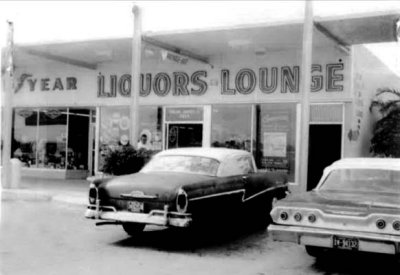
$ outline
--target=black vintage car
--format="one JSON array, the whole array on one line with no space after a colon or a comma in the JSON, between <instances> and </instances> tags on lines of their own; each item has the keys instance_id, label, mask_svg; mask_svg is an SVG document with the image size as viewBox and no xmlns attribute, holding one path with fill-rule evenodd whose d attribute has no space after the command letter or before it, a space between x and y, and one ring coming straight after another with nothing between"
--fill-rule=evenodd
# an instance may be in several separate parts
<instances>
[{"instance_id":1,"label":"black vintage car","mask_svg":"<svg viewBox=\"0 0 400 275\"><path fill-rule=\"evenodd\" d=\"M214 218L233 217L249 210L248 215L256 218L266 225L270 219L269 213L272 208L272 200L283 198L288 190L286 175L276 172L258 173L251 153L246 151L221 148L184 148L168 150L158 153L138 173L105 179L99 179L92 182L89 191L89 204L85 215L87 218L101 220L98 224L121 224L126 232L131 235L141 232L147 224L176 227L186 227L196 222L210 221Z\"/></svg>"}]
</instances>

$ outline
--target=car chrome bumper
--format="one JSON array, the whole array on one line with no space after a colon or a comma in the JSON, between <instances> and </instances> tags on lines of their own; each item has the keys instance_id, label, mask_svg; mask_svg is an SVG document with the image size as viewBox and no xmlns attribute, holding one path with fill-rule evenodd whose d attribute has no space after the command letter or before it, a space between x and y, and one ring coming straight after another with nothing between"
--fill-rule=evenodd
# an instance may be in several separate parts
<instances>
[{"instance_id":1,"label":"car chrome bumper","mask_svg":"<svg viewBox=\"0 0 400 275\"><path fill-rule=\"evenodd\" d=\"M268 228L268 233L272 236L273 240L280 241L293 242L298 244L330 248L333 247L332 237L335 236L357 238L359 241L359 251L383 253L388 254L400 254L400 236L387 235L372 233L343 230L337 230L314 228L299 226L288 226L272 224Z\"/></svg>"},{"instance_id":2,"label":"car chrome bumper","mask_svg":"<svg viewBox=\"0 0 400 275\"><path fill-rule=\"evenodd\" d=\"M191 224L192 220L191 215L189 214L175 212L171 212L166 210L153 210L148 213L140 213L125 211L117 211L114 207L110 207L104 206L97 210L95 205L89 205L85 213L85 217L89 219L95 219L111 221L120 222L122 223L127 222L131 222L149 224L164 226L187 227Z\"/></svg>"}]
</instances>

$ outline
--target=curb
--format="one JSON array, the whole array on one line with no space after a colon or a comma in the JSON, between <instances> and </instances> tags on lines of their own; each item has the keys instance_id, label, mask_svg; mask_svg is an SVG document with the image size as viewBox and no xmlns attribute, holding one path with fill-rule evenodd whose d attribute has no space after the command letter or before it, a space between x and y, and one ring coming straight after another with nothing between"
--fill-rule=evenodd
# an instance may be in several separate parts
<instances>
[{"instance_id":1,"label":"curb","mask_svg":"<svg viewBox=\"0 0 400 275\"><path fill-rule=\"evenodd\" d=\"M44 192L37 191L14 189L16 190L8 189L4 189L0 192L2 192L1 197L2 201L24 200L29 201L49 201L53 198L48 194Z\"/></svg>"},{"instance_id":2,"label":"curb","mask_svg":"<svg viewBox=\"0 0 400 275\"><path fill-rule=\"evenodd\" d=\"M88 203L88 201L87 196L78 196L60 195L56 195L52 197L52 201L70 204L75 205L84 206L86 207Z\"/></svg>"},{"instance_id":3,"label":"curb","mask_svg":"<svg viewBox=\"0 0 400 275\"><path fill-rule=\"evenodd\" d=\"M74 205L87 206L87 196L80 195L74 194L76 195L62 194L52 195L47 192L39 191L28 190L16 189L1 189L1 200L4 201L17 201L15 200L22 201L52 201L70 204Z\"/></svg>"}]
</instances>

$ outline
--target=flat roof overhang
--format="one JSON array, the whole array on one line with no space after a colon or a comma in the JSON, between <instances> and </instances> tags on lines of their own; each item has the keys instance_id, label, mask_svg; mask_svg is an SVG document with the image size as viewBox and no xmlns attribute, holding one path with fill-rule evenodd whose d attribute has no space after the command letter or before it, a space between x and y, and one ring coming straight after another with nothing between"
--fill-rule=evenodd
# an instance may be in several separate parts
<instances>
[{"instance_id":1,"label":"flat roof overhang","mask_svg":"<svg viewBox=\"0 0 400 275\"><path fill-rule=\"evenodd\" d=\"M161 48L176 52L207 63L211 57L229 52L246 51L262 51L271 52L280 50L301 49L302 45L303 20L233 26L218 28L162 32L147 32L142 36L144 41L142 47L149 49ZM126 38L93 40L70 42L24 45L15 45L15 65L34 63L44 59L65 63L93 70L101 63L126 60L130 60L132 40L131 36ZM359 44L390 42L398 40L398 27L396 23L400 18L400 11L395 12L381 12L321 18L314 17L314 39L313 44L314 48L323 47L335 43L343 47Z\"/></svg>"}]
</instances>

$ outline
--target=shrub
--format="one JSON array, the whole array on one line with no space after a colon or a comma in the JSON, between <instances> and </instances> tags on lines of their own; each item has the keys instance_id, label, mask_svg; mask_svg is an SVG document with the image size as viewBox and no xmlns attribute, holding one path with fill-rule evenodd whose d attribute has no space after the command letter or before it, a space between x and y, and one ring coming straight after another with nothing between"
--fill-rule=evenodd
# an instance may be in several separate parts
<instances>
[{"instance_id":1,"label":"shrub","mask_svg":"<svg viewBox=\"0 0 400 275\"><path fill-rule=\"evenodd\" d=\"M383 89L378 89L375 99L371 101L370 110L371 111L376 108L381 117L374 126L373 131L373 136L371 140L370 152L377 157L391 157L400 158L400 92L394 89L385 88ZM379 97L384 96L389 97L384 100Z\"/></svg>"},{"instance_id":2,"label":"shrub","mask_svg":"<svg viewBox=\"0 0 400 275\"><path fill-rule=\"evenodd\" d=\"M370 150L374 156L387 157L393 157L400 158L400 107L398 110L393 110L387 115L381 119L375 124L373 137L371 140L371 145Z\"/></svg>"},{"instance_id":3,"label":"shrub","mask_svg":"<svg viewBox=\"0 0 400 275\"><path fill-rule=\"evenodd\" d=\"M143 149L136 150L131 144L126 146L117 146L110 148L105 152L104 159L103 172L107 174L116 175L121 175L134 173L139 171L150 158L153 152Z\"/></svg>"}]
</instances>

